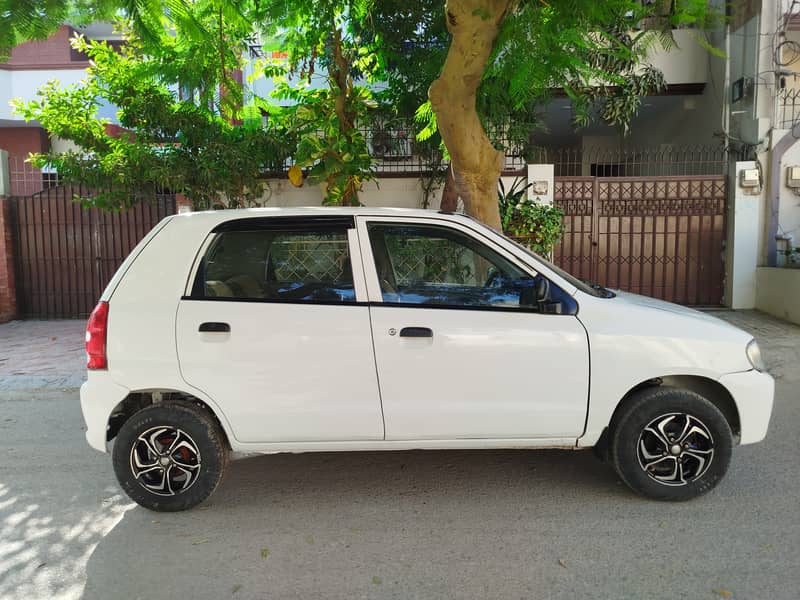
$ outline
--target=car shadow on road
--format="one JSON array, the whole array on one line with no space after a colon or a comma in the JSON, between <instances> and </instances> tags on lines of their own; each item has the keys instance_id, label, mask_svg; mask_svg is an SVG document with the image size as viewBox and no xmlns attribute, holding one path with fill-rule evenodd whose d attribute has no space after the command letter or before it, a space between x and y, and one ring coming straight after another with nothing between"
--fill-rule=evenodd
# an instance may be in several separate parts
<instances>
[{"instance_id":1,"label":"car shadow on road","mask_svg":"<svg viewBox=\"0 0 800 600\"><path fill-rule=\"evenodd\" d=\"M512 451L501 450L326 453L253 457L233 462L221 486L203 506L183 513L154 513L136 506L98 545L88 563L84 599L154 597L167 588L204 598L318 597L324 587L326 597L352 598L373 595L382 589L384 578L401 577L403 568L420 581L430 577L431 565L458 560L458 571L471 561L469 554L477 552L491 563L503 561L504 545L519 536L557 537L564 510L588 523L602 517L603 506L642 502L619 483L610 467L597 461L589 451ZM430 595L447 595L446 579L439 578L442 590L428 589Z\"/></svg>"}]
</instances>

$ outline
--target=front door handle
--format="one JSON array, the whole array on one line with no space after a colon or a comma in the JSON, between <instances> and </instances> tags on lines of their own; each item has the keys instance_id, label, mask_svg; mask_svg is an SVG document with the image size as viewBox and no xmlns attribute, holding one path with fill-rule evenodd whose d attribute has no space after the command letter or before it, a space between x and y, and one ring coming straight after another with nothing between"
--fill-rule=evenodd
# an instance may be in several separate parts
<instances>
[{"instance_id":1,"label":"front door handle","mask_svg":"<svg viewBox=\"0 0 800 600\"><path fill-rule=\"evenodd\" d=\"M229 333L231 329L229 323L217 322L206 322L201 324L200 325L198 331L201 332L222 332Z\"/></svg>"},{"instance_id":2,"label":"front door handle","mask_svg":"<svg viewBox=\"0 0 800 600\"><path fill-rule=\"evenodd\" d=\"M424 338L428 338L433 337L433 333L431 329L426 327L405 327L401 329L400 334L401 337Z\"/></svg>"}]
</instances>

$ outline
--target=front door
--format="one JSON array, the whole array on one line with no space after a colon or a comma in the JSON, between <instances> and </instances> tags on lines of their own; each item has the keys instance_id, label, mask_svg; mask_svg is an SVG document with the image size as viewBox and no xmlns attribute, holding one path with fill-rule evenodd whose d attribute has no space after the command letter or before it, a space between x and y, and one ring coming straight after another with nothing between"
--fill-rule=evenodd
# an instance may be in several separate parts
<instances>
[{"instance_id":1,"label":"front door","mask_svg":"<svg viewBox=\"0 0 800 600\"><path fill-rule=\"evenodd\" d=\"M190 294L180 301L177 320L178 355L183 378L217 402L230 422L237 441L246 442L380 440L384 435L368 311L362 279L359 255L352 219L298 221L274 218L242 219L216 229L206 247Z\"/></svg>"},{"instance_id":2,"label":"front door","mask_svg":"<svg viewBox=\"0 0 800 600\"><path fill-rule=\"evenodd\" d=\"M509 253L454 223L438 225L426 220L363 219L359 226L364 256L373 258L364 265L370 292L372 328L385 422L387 440L480 438L515 439L579 437L582 433L586 417L589 383L588 336L575 315L577 307L574 299L559 288L520 266Z\"/></svg>"}]
</instances>

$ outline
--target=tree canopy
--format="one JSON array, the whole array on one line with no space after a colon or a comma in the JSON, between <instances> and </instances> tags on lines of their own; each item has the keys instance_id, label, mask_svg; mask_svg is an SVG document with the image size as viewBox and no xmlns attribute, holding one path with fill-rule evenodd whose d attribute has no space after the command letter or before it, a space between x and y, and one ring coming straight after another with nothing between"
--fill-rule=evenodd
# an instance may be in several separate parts
<instances>
[{"instance_id":1,"label":"tree canopy","mask_svg":"<svg viewBox=\"0 0 800 600\"><path fill-rule=\"evenodd\" d=\"M132 126L137 142L185 149L191 160L209 157L209 152L189 152L188 131L197 126L176 117L193 114L229 137L210 136L220 144L239 142L245 148L257 138L236 132L235 122L248 114L269 113L260 143L284 142L297 144L292 152L312 180L324 184L328 203L356 204L361 183L373 175L367 144L357 125L378 107L404 115L415 111L427 124L425 135L439 134L451 160L456 186L468 213L499 229L496 189L503 156L486 135L487 122L497 118L526 119L555 93L564 93L572 102L576 128L598 119L626 130L644 95L663 88L663 76L645 62L653 44L671 47L673 27L707 28L716 16L702 0L661 0L645 3L635 0L443 0L266 0L259 2L167 0L160 2L105 0L30 0L0 12L0 46L14 44L26 37L40 37L67 18L87 20L118 13L125 22L133 49L117 59L95 44L86 48L95 59L93 92L120 106L123 125ZM258 73L280 79L277 99L244 98L242 84L231 76L259 35L278 39L289 60L281 62L262 60ZM69 125L65 111L91 105L90 90L69 99L51 85L37 102L19 108L27 117L38 119L56 134L79 142L91 110ZM158 136L149 131L146 112L151 110L181 127L158 126ZM56 165L67 171L79 165L66 159ZM190 91L186 98L175 98L174 87ZM315 76L325 83L321 88L307 85ZM98 162L105 151L97 146L91 151ZM122 73L121 60L132 71L130 77ZM254 192L249 179L238 188ZM277 105L279 99L292 101L291 107ZM245 163L232 162L230 169L244 168ZM103 141L104 148L126 143Z\"/></svg>"}]
</instances>

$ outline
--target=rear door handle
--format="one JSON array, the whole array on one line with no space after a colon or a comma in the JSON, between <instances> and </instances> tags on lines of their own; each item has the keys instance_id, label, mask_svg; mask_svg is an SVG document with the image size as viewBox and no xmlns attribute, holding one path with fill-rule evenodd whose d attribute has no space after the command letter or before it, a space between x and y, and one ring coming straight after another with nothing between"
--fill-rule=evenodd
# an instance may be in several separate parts
<instances>
[{"instance_id":1,"label":"rear door handle","mask_svg":"<svg viewBox=\"0 0 800 600\"><path fill-rule=\"evenodd\" d=\"M401 337L424 338L428 338L433 337L433 333L431 329L426 327L405 327L401 329L400 334Z\"/></svg>"},{"instance_id":2,"label":"rear door handle","mask_svg":"<svg viewBox=\"0 0 800 600\"><path fill-rule=\"evenodd\" d=\"M217 322L207 322L200 324L198 331L201 332L230 332L231 329L229 323Z\"/></svg>"}]
</instances>

